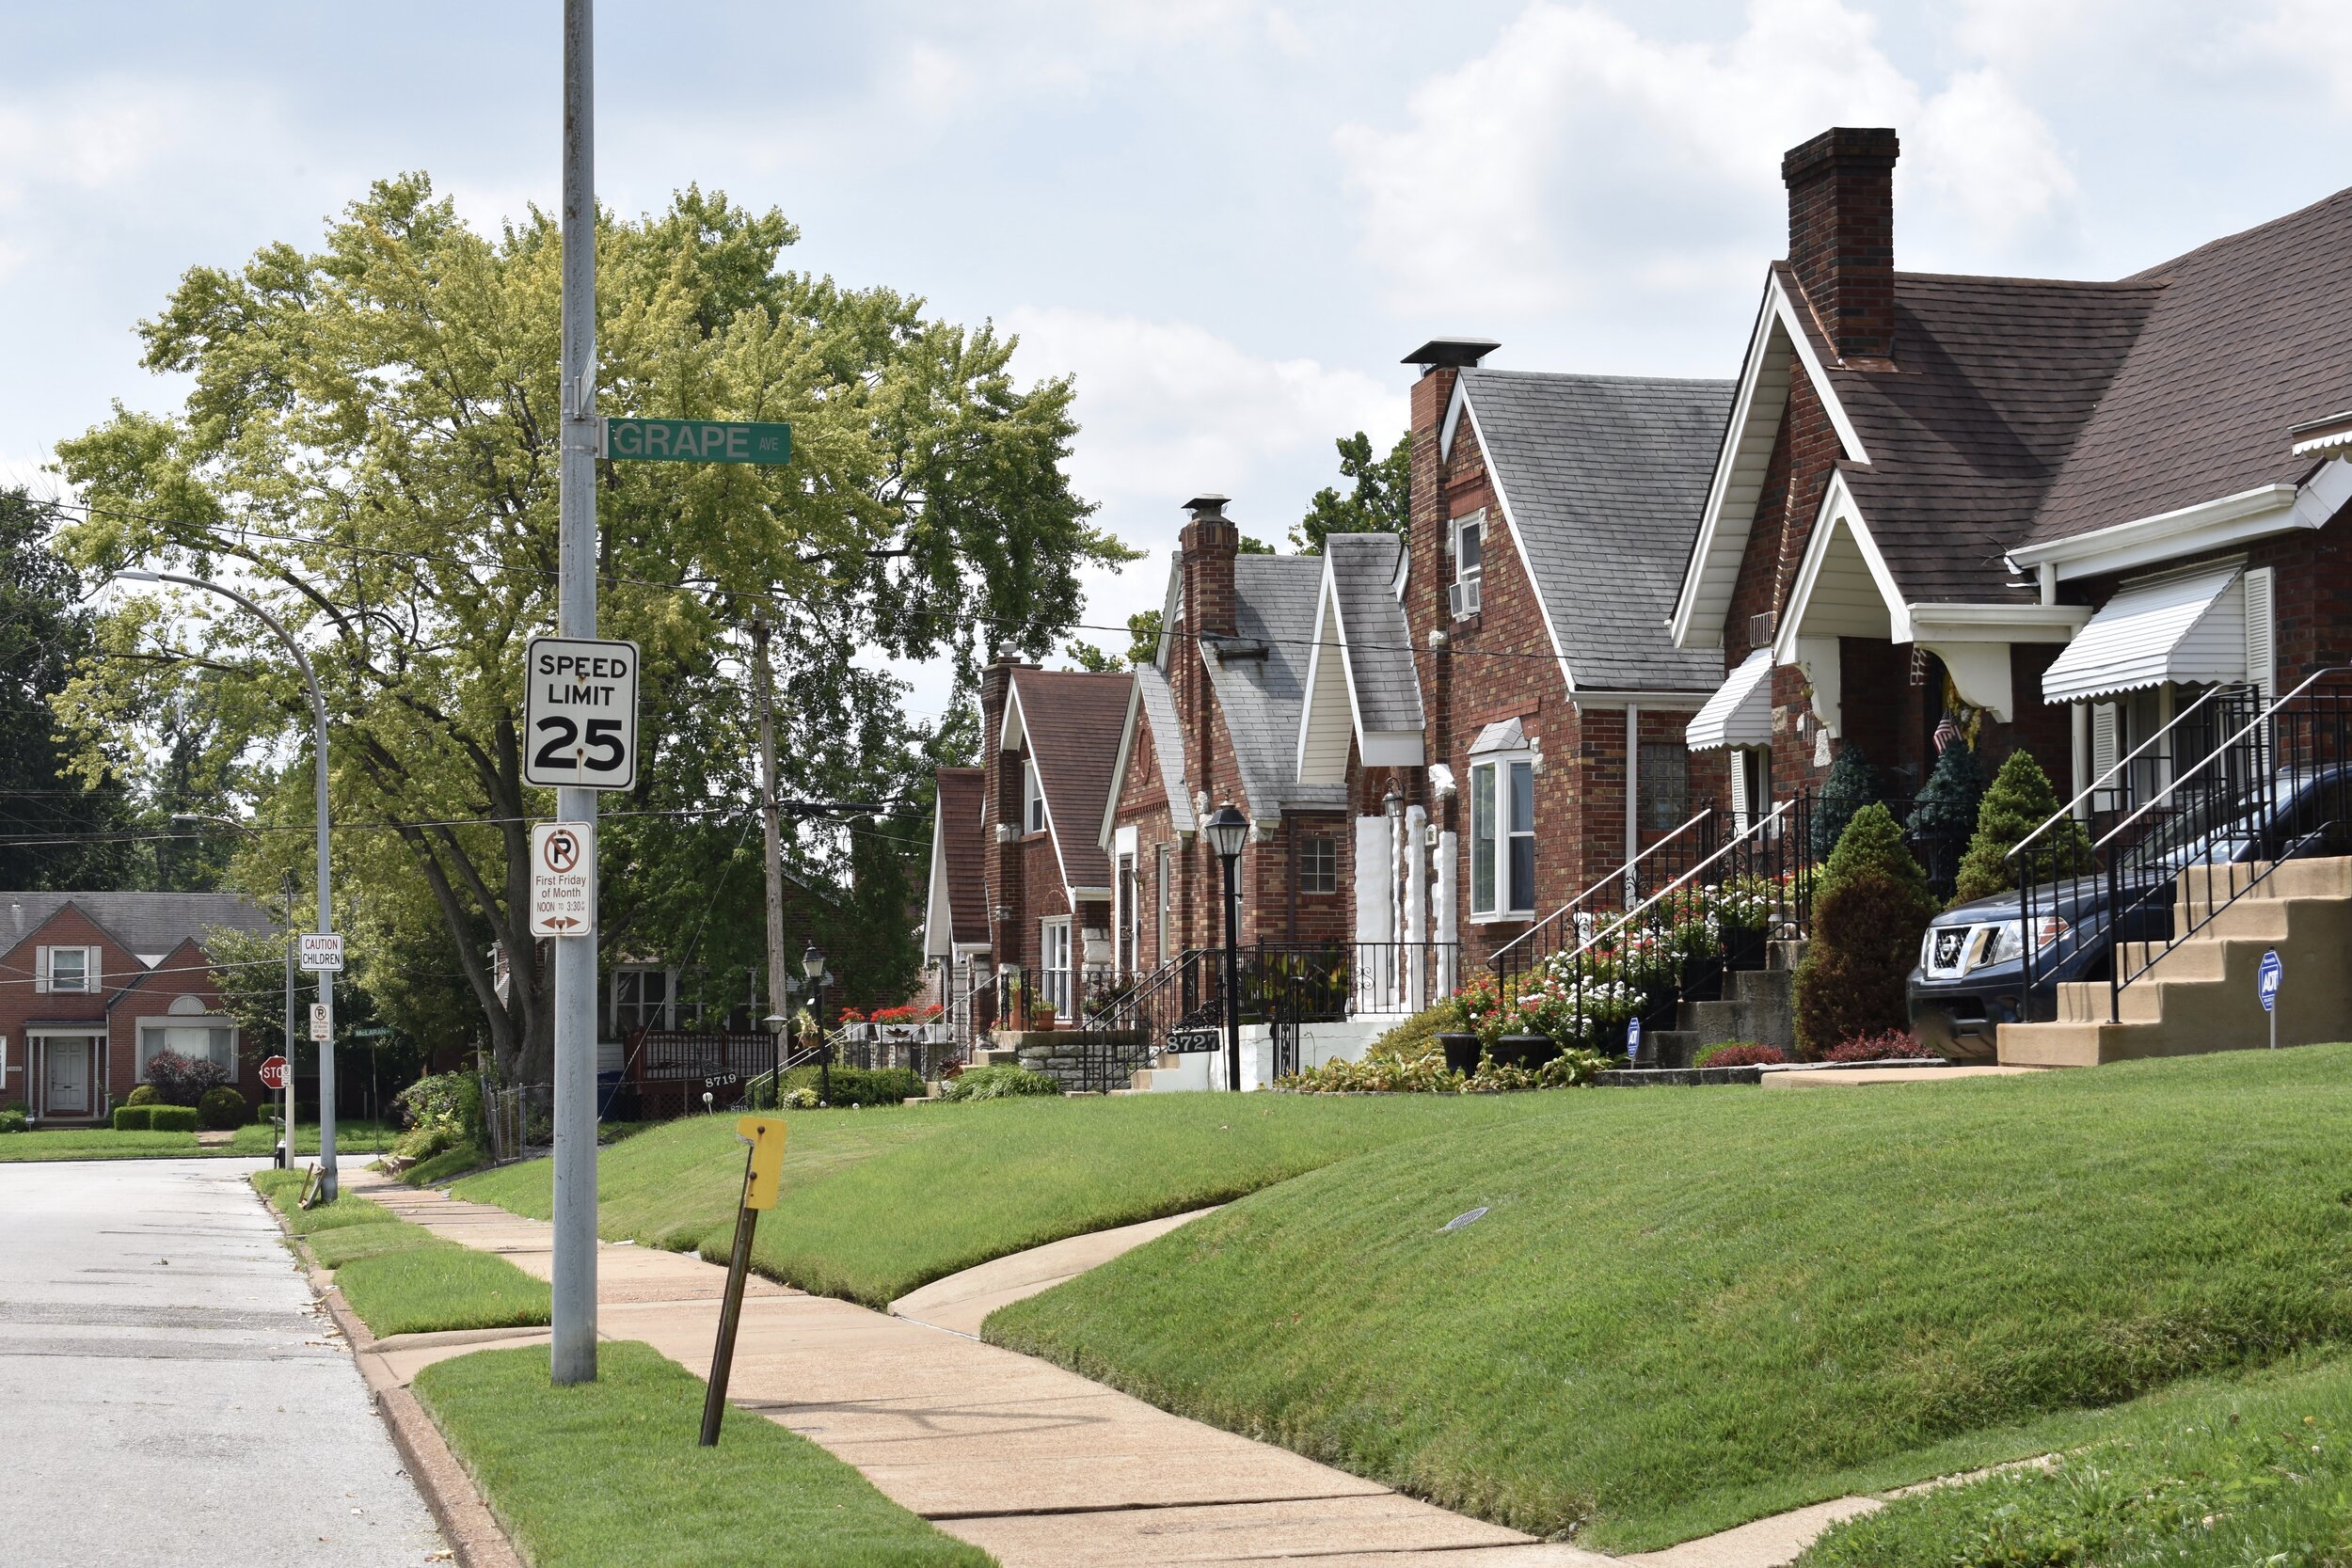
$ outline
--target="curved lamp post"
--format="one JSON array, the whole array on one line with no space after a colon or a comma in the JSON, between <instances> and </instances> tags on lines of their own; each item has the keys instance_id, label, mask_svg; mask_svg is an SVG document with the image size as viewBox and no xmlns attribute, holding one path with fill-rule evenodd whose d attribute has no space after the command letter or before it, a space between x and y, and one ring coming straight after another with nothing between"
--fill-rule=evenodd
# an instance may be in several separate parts
<instances>
[{"instance_id":1,"label":"curved lamp post","mask_svg":"<svg viewBox=\"0 0 2352 1568\"><path fill-rule=\"evenodd\" d=\"M825 974L825 957L812 941L805 945L802 960L803 971L808 985L812 1017L819 1037L820 1053L820 1104L830 1106L830 1065L832 1053L830 1043L825 1039L822 1017L822 990Z\"/></svg>"},{"instance_id":2,"label":"curved lamp post","mask_svg":"<svg viewBox=\"0 0 2352 1568\"><path fill-rule=\"evenodd\" d=\"M1242 1086L1239 1049L1239 1017L1240 1004L1238 964L1237 865L1249 828L1248 820L1230 802L1225 802L1201 827L1222 864L1225 895L1225 938L1224 984L1229 1089L1238 1091Z\"/></svg>"},{"instance_id":3,"label":"curved lamp post","mask_svg":"<svg viewBox=\"0 0 2352 1568\"><path fill-rule=\"evenodd\" d=\"M313 668L304 650L273 615L246 594L210 580L170 573L125 570L114 574L119 579L172 584L207 591L232 601L257 618L286 645L305 681L310 702L314 726L314 788L316 855L316 931L322 935L332 935L331 920L326 709ZM319 1043L320 1168L323 1197L331 1203L340 1193L335 1140L336 1132L334 1058L332 1033L333 982L329 972L322 972L319 997L327 1009L328 1037Z\"/></svg>"}]
</instances>

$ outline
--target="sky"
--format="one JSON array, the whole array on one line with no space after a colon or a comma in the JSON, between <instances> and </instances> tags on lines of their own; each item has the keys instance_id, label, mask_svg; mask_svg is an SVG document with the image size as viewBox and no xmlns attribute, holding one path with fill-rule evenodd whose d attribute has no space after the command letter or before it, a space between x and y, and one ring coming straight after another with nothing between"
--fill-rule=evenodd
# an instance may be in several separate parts
<instances>
[{"instance_id":1,"label":"sky","mask_svg":"<svg viewBox=\"0 0 2352 1568\"><path fill-rule=\"evenodd\" d=\"M1498 338L1502 368L1724 376L1736 374L1768 262L1786 249L1781 152L1832 123L1897 127L1897 265L1908 270L2116 277L2352 184L2352 8L2328 0L1952 0L1933 6L1780 0L1730 4L1185 0L802 5L608 1L598 10L598 196L632 214L694 182L800 226L789 266L922 294L942 317L1017 332L1023 376L1074 375L1080 432L1070 465L1074 486L1147 561L1089 577L1086 622L1109 627L1159 600L1184 499L1220 490L1248 532L1277 543L1336 468L1332 439L1362 428L1384 449L1406 423L1407 350L1438 334ZM401 6L0 3L0 481L55 490L49 449L124 405L167 411L182 388L139 367L135 329L191 265L236 265L265 243L307 244L374 178L421 168L483 228L559 192L560 5L411 0ZM935 712L946 691L938 671L918 674L913 708Z\"/></svg>"}]
</instances>

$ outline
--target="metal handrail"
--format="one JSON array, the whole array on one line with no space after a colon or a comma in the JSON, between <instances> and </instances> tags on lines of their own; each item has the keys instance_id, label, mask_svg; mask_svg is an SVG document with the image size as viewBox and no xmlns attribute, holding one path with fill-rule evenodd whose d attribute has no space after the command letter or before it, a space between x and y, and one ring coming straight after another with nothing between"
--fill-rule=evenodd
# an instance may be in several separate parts
<instances>
[{"instance_id":1,"label":"metal handrail","mask_svg":"<svg viewBox=\"0 0 2352 1568\"><path fill-rule=\"evenodd\" d=\"M2116 825L2093 846L2094 851L2104 848L2129 826L2167 800L2187 776L2201 770L2214 759L2269 721L2280 709L2301 695L2315 683L2330 674L2352 674L2352 667L2328 667L2313 673L2292 691L2277 699L2240 729L2217 744L2211 752L2185 771L2175 769L2174 776L2156 796Z\"/></svg>"},{"instance_id":2,"label":"metal handrail","mask_svg":"<svg viewBox=\"0 0 2352 1568\"><path fill-rule=\"evenodd\" d=\"M1569 955L1566 961L1572 962L1623 929L1637 917L1686 884L1695 876L1735 850L1743 843L1759 835L1795 805L1794 800L1785 800L1742 832L1619 917L1617 921L1586 941Z\"/></svg>"},{"instance_id":3,"label":"metal handrail","mask_svg":"<svg viewBox=\"0 0 2352 1568\"><path fill-rule=\"evenodd\" d=\"M2126 776L2126 769L2180 725L2223 693L2246 689L2246 683L2217 685L2199 696L2193 703L2106 771L2005 854L2005 861L2014 862L2018 855L2062 820L2073 819L2075 809L2102 790L2120 775Z\"/></svg>"},{"instance_id":4,"label":"metal handrail","mask_svg":"<svg viewBox=\"0 0 2352 1568\"><path fill-rule=\"evenodd\" d=\"M1682 824L1591 885L1549 915L1496 950L1488 958L1489 966L1497 966L1514 949L1576 911L1586 901L1613 882L1628 876L1645 861L1676 841L1684 833L1715 815L1715 806L1711 802Z\"/></svg>"}]
</instances>

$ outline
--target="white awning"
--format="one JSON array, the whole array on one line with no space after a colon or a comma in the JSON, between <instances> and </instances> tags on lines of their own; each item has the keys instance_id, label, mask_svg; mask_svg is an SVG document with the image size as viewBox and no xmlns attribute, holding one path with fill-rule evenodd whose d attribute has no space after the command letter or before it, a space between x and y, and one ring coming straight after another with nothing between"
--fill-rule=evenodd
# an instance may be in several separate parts
<instances>
[{"instance_id":1,"label":"white awning","mask_svg":"<svg viewBox=\"0 0 2352 1568\"><path fill-rule=\"evenodd\" d=\"M1772 739L1771 682L1772 658L1769 647L1752 651L1701 707L1686 730L1686 746L1692 751L1740 747L1770 746Z\"/></svg>"},{"instance_id":2,"label":"white awning","mask_svg":"<svg viewBox=\"0 0 2352 1568\"><path fill-rule=\"evenodd\" d=\"M2123 585L2066 646L2042 676L2044 701L2055 704L2083 701L2169 682L2204 683L2247 679L2247 632L2242 562L2234 561L2218 566L2206 565Z\"/></svg>"}]
</instances>

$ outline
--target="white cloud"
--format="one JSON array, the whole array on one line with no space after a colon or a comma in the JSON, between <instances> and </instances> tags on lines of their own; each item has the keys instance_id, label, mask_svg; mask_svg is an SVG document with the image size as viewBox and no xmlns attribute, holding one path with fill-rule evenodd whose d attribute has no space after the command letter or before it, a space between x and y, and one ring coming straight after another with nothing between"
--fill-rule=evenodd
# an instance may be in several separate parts
<instances>
[{"instance_id":1,"label":"white cloud","mask_svg":"<svg viewBox=\"0 0 2352 1568\"><path fill-rule=\"evenodd\" d=\"M2316 72L2325 83L2337 111L2352 109L2352 10L2337 0L2279 0L2269 16L2251 29L2253 41L2271 50L2300 71Z\"/></svg>"},{"instance_id":2,"label":"white cloud","mask_svg":"<svg viewBox=\"0 0 2352 1568\"><path fill-rule=\"evenodd\" d=\"M158 166L183 159L190 141L225 133L224 118L249 124L250 115L227 100L198 93L179 84L136 82L115 78L73 83L71 89L18 98L0 108L0 202L15 202L40 187L95 193L129 186L151 177Z\"/></svg>"},{"instance_id":3,"label":"white cloud","mask_svg":"<svg viewBox=\"0 0 2352 1568\"><path fill-rule=\"evenodd\" d=\"M1922 190L1977 230L2002 234L2050 219L2073 194L2073 178L2047 128L1989 66L1960 72L1941 93L1927 94L1879 48L1873 19L1835 0L1751 0L1740 33L1727 41L1666 42L1647 36L1596 7L1536 1L1507 26L1488 53L1422 83L1399 129L1346 125L1334 135L1350 192L1360 201L1366 256L1390 276L1392 304L1425 315L1433 306L1491 313L1563 309L1620 288L1672 289L1754 269L1753 218L1778 207L1777 163L1783 150L1833 124L1892 124L1906 134L1899 182Z\"/></svg>"}]
</instances>

